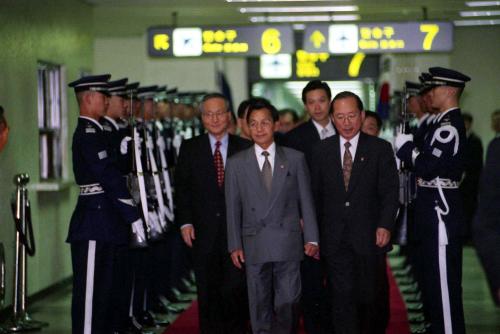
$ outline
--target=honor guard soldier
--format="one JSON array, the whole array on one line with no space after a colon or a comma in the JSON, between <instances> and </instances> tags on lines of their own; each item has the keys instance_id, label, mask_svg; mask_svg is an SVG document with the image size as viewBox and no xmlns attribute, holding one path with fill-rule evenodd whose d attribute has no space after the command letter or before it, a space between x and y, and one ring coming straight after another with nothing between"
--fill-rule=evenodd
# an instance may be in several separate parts
<instances>
[{"instance_id":1,"label":"honor guard soldier","mask_svg":"<svg viewBox=\"0 0 500 334\"><path fill-rule=\"evenodd\" d=\"M77 127L74 133L72 146L73 168L75 179L80 188L80 195L71 219L67 241L71 244L73 275L72 319L72 333L111 333L115 331L112 321L114 291L113 287L116 281L121 279L116 272L117 249L129 243L131 226L134 233L145 239L143 224L121 174L112 155L102 126L98 120L104 116L108 103L108 82L110 75L101 75L84 77L69 84L75 91L80 111Z\"/></svg>"},{"instance_id":2,"label":"honor guard soldier","mask_svg":"<svg viewBox=\"0 0 500 334\"><path fill-rule=\"evenodd\" d=\"M466 82L470 81L469 77L456 71L439 67L433 67L428 70L432 76L429 83L432 87L429 93L431 98L432 108L438 109L434 123L429 130L420 149L415 145L412 135L400 134L396 137L397 156L408 165L412 164L417 180L417 197L415 203L415 230L418 243L417 252L422 260L421 264L423 303L430 321L430 332L442 334L460 334L465 332L462 298L461 278L462 270L462 249L461 238L463 215L459 185L464 169L463 159L465 139L465 130L459 107L459 100Z\"/></svg>"}]
</instances>

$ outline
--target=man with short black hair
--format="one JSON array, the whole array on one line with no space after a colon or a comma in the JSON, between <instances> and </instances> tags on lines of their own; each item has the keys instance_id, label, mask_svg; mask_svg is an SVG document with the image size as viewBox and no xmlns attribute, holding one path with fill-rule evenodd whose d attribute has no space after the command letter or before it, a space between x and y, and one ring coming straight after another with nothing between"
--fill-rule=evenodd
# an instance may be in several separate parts
<instances>
[{"instance_id":1,"label":"man with short black hair","mask_svg":"<svg viewBox=\"0 0 500 334\"><path fill-rule=\"evenodd\" d=\"M365 110L365 119L362 126L362 131L367 134L378 137L380 133L382 126L382 120L379 115L378 113L369 110Z\"/></svg>"},{"instance_id":2,"label":"man with short black hair","mask_svg":"<svg viewBox=\"0 0 500 334\"><path fill-rule=\"evenodd\" d=\"M296 149L304 153L308 165L311 170L311 160L312 149L322 140L334 135L336 133L331 118L330 99L331 101L331 90L327 83L319 80L311 80L304 88L302 92L302 99L305 109L310 116L310 120L298 126L286 134L283 145ZM324 280L325 274L320 261L318 257L315 258L305 257L301 265L302 283L302 307L305 329L308 334L315 334L329 331L328 303L325 291Z\"/></svg>"},{"instance_id":3,"label":"man with short black hair","mask_svg":"<svg viewBox=\"0 0 500 334\"><path fill-rule=\"evenodd\" d=\"M298 309L301 291L300 262L304 253L308 256L314 256L318 250L318 235L315 212L312 200L308 168L303 153L275 144L274 133L277 129L278 113L274 106L264 99L258 99L248 106L247 119L251 136L255 144L251 147L231 157L228 162L225 187L226 191L228 247L234 265L241 269L245 263L252 329L255 334L275 334L296 333L298 321Z\"/></svg>"},{"instance_id":4,"label":"man with short black hair","mask_svg":"<svg viewBox=\"0 0 500 334\"><path fill-rule=\"evenodd\" d=\"M365 116L362 103L358 96L351 92L343 92L336 95L332 102L333 118L338 134L319 142L313 150L312 159L312 186L319 222L322 249L321 254L326 263L329 283L332 289L331 297L334 333L343 334L373 333L377 320L380 294L378 290L385 276L380 273L385 261L385 253L391 248L389 243L398 206L399 182L392 146L387 141L361 132L361 127Z\"/></svg>"},{"instance_id":5,"label":"man with short black hair","mask_svg":"<svg viewBox=\"0 0 500 334\"><path fill-rule=\"evenodd\" d=\"M415 236L419 242L417 250L419 257L426 260L419 263L422 280L422 295L425 310L431 324L430 333L465 333L461 283L462 267L463 208L459 188L464 170L464 154L466 135L459 105L460 97L467 81L471 81L469 77L455 70L439 67L433 67L428 70L432 78L428 80L430 88L429 93L432 108L438 111L431 127L421 147L416 146L412 135L398 134L396 138L397 156L408 166L412 166L417 179L417 196L415 202Z\"/></svg>"},{"instance_id":6,"label":"man with short black hair","mask_svg":"<svg viewBox=\"0 0 500 334\"><path fill-rule=\"evenodd\" d=\"M138 210L130 195L123 177L117 166L99 119L104 116L108 103L108 82L111 75L99 75L83 77L69 84L75 91L80 110L78 124L73 137L72 151L75 180L80 188L80 195L71 219L67 240L71 245L73 273L72 333L108 333L122 329L113 328L112 315L114 285L119 278L116 271L117 251L123 246L129 244L130 226L143 242L146 234Z\"/></svg>"}]
</instances>

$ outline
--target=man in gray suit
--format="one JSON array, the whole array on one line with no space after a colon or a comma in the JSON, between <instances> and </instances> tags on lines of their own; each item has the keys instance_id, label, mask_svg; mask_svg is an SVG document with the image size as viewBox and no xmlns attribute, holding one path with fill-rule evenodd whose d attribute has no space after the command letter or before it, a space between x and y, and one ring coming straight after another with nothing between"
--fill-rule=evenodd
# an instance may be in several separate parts
<instances>
[{"instance_id":1,"label":"man in gray suit","mask_svg":"<svg viewBox=\"0 0 500 334\"><path fill-rule=\"evenodd\" d=\"M296 333L298 306L301 291L300 264L304 253L312 257L318 252L318 232L315 213L313 205L308 168L303 154L295 150L279 146L274 143L273 134L277 129L279 116L277 110L266 99L258 99L250 105L247 117L251 135L256 145L231 157L227 162L225 183L228 233L228 247L234 265L240 269L245 262L248 289L250 314L253 333L257 334L272 333ZM301 228L301 217L304 223Z\"/></svg>"}]
</instances>

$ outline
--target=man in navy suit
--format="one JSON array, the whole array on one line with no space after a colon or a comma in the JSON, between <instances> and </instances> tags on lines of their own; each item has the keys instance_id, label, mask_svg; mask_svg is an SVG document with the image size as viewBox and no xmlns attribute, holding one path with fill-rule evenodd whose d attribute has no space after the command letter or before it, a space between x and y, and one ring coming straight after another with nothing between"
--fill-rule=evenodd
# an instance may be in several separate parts
<instances>
[{"instance_id":1,"label":"man in navy suit","mask_svg":"<svg viewBox=\"0 0 500 334\"><path fill-rule=\"evenodd\" d=\"M110 75L84 77L69 84L75 91L80 111L77 128L74 133L72 146L73 160L73 169L76 183L80 186L80 195L71 219L67 240L71 245L73 276L72 322L72 333L108 333L117 329L112 326L113 297L114 285L119 278L117 272L120 249L129 242L130 228L145 241L145 234L138 210L131 197L122 174L118 168L113 154L110 149L107 137L99 120L105 113L108 103L108 83Z\"/></svg>"},{"instance_id":2,"label":"man in navy suit","mask_svg":"<svg viewBox=\"0 0 500 334\"><path fill-rule=\"evenodd\" d=\"M322 140L334 135L335 131L331 118L331 111L330 107L331 95L331 91L327 83L317 80L313 80L306 85L302 92L302 99L305 108L310 117L309 121L300 125L287 133L282 144L300 151L304 153L309 168L311 168L311 155L313 148ZM328 300L325 293L324 280L325 274L318 256L314 258L306 256L302 262L301 267L302 291L302 298L301 302L305 329L308 334L315 334L328 332L329 324Z\"/></svg>"}]
</instances>

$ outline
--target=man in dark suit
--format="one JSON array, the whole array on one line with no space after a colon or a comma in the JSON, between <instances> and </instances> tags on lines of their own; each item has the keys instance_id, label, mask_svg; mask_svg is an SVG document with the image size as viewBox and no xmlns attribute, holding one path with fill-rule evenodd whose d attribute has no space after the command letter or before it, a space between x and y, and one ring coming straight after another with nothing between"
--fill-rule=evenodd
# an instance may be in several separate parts
<instances>
[{"instance_id":1,"label":"man in dark suit","mask_svg":"<svg viewBox=\"0 0 500 334\"><path fill-rule=\"evenodd\" d=\"M145 234L139 212L128 191L125 180L117 166L115 155L110 147L108 138L103 127L98 121L105 113L108 103L108 82L111 75L101 75L83 77L69 84L75 91L79 107L79 115L78 124L73 136L72 149L72 157L75 180L80 189L77 205L72 215L67 240L71 245L73 276L72 319L72 333L108 333L122 330L122 324L113 319L115 306L124 306L116 300L116 288L123 272L120 266L123 250L129 243L130 229L139 235L141 240L145 241Z\"/></svg>"},{"instance_id":2,"label":"man in dark suit","mask_svg":"<svg viewBox=\"0 0 500 334\"><path fill-rule=\"evenodd\" d=\"M334 135L335 131L333 124L330 117L331 109L330 110L331 91L327 83L317 80L313 80L306 85L302 92L302 99L305 108L310 117L310 120L293 129L287 133L283 141L283 145L296 149L304 153L309 167L311 169L311 154L313 147L317 145L321 140ZM328 303L324 285L324 280L325 274L320 261L318 257L314 258L306 256L302 262L301 267L302 289L302 308L305 329L308 334L315 334L327 332L329 327L329 320Z\"/></svg>"},{"instance_id":3,"label":"man in dark suit","mask_svg":"<svg viewBox=\"0 0 500 334\"><path fill-rule=\"evenodd\" d=\"M498 204L500 201L500 135L491 141L488 147L486 159L480 183L478 208L473 227L475 245L487 277L494 301L500 307L500 207Z\"/></svg>"},{"instance_id":4,"label":"man in dark suit","mask_svg":"<svg viewBox=\"0 0 500 334\"><path fill-rule=\"evenodd\" d=\"M332 288L333 324L336 334L372 333L375 322L377 302L377 287L383 278L380 274L384 259L384 254L389 248L390 237L398 207L399 182L393 152L390 144L382 139L365 134L360 131L364 118L363 105L358 96L351 92L341 92L332 101L334 123L339 134L322 141L313 149L312 162L312 184L319 221L322 248L321 253L326 262L329 282Z\"/></svg>"},{"instance_id":5,"label":"man in dark suit","mask_svg":"<svg viewBox=\"0 0 500 334\"><path fill-rule=\"evenodd\" d=\"M331 95L331 91L327 83L316 80L312 80L304 88L302 92L302 99L305 108L310 117L309 121L302 124L287 133L283 145L296 149L304 153L308 164L310 168L312 148L321 140L333 136L336 132L330 116L331 111L330 107Z\"/></svg>"},{"instance_id":6,"label":"man in dark suit","mask_svg":"<svg viewBox=\"0 0 500 334\"><path fill-rule=\"evenodd\" d=\"M462 116L466 132L466 139L464 153L464 160L465 168L463 178L459 188L462 196L465 218L465 222L463 226L463 232L464 242L470 241L471 237L471 226L476 210L478 198L479 181L483 164L483 146L480 138L472 131L473 119L472 115L468 113L463 113Z\"/></svg>"},{"instance_id":7,"label":"man in dark suit","mask_svg":"<svg viewBox=\"0 0 500 334\"><path fill-rule=\"evenodd\" d=\"M250 312L253 334L287 334L296 333L301 286L300 273L300 263L304 253L309 256L314 256L318 249L318 231L310 186L309 173L303 153L276 144L273 133L277 129L279 116L277 110L266 100L260 99L249 105L247 117L251 135L255 145L231 157L228 162L226 178L226 193L228 236L228 248L235 266L241 269L244 262L247 276ZM304 222L301 227L301 216Z\"/></svg>"},{"instance_id":8,"label":"man in dark suit","mask_svg":"<svg viewBox=\"0 0 500 334\"><path fill-rule=\"evenodd\" d=\"M432 108L439 110L423 141L422 146L418 147L411 134L397 134L395 142L398 158L413 169L417 180L417 194L415 202L415 238L417 242L416 252L423 261L418 261L421 288L425 314L430 324L429 333L449 334L465 333L465 327L462 297L462 240L464 215L459 186L464 170L465 129L459 106L459 101L469 77L455 70L439 67L430 67L429 72L432 77L428 82Z\"/></svg>"},{"instance_id":9,"label":"man in dark suit","mask_svg":"<svg viewBox=\"0 0 500 334\"><path fill-rule=\"evenodd\" d=\"M249 141L228 134L227 130L230 120L230 113L227 100L223 95L215 93L204 96L201 105L201 112L203 124L208 133L183 142L180 151L175 178L177 217L184 241L193 251L193 261L198 291L200 333L228 334L243 333L247 322L246 290L243 272L234 267L227 251L226 216L224 193L224 166L231 155L251 145Z\"/></svg>"}]
</instances>

